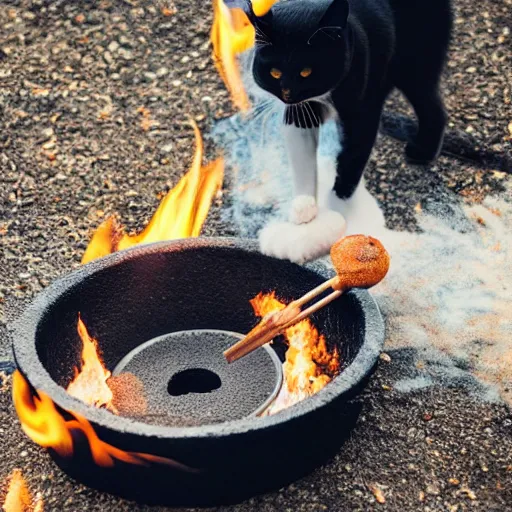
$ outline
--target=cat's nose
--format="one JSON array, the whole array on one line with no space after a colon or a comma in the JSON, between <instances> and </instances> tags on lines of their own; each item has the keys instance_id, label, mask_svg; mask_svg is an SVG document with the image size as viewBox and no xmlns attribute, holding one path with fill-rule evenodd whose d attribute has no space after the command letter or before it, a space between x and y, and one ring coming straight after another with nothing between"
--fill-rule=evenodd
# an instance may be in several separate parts
<instances>
[{"instance_id":1,"label":"cat's nose","mask_svg":"<svg viewBox=\"0 0 512 512\"><path fill-rule=\"evenodd\" d=\"M288 101L290 100L290 96L291 92L290 89L282 89L282 96L283 100Z\"/></svg>"}]
</instances>

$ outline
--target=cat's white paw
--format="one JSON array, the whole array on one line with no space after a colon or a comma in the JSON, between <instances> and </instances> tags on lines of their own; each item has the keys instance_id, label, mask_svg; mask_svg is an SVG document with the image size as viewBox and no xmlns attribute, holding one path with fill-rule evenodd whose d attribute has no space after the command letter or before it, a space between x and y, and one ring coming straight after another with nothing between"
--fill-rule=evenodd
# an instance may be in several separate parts
<instances>
[{"instance_id":1,"label":"cat's white paw","mask_svg":"<svg viewBox=\"0 0 512 512\"><path fill-rule=\"evenodd\" d=\"M347 225L346 235L359 234L371 235L377 237L385 230L385 219L382 211L376 199L371 195L362 181L351 198L344 200L338 198L334 191L329 191L325 202L321 201L322 206L329 208L340 213L345 217Z\"/></svg>"},{"instance_id":2,"label":"cat's white paw","mask_svg":"<svg viewBox=\"0 0 512 512\"><path fill-rule=\"evenodd\" d=\"M331 246L344 235L346 227L345 219L340 213L330 210L320 212L312 221L306 224L296 224L289 222L277 221L269 224L261 230L259 236L260 250L264 254L282 259L287 259L297 263L302 263L316 259L329 253Z\"/></svg>"},{"instance_id":3,"label":"cat's white paw","mask_svg":"<svg viewBox=\"0 0 512 512\"><path fill-rule=\"evenodd\" d=\"M311 222L318 215L318 209L315 197L307 195L301 195L294 198L291 205L289 213L289 221L294 224L305 224Z\"/></svg>"}]
</instances>

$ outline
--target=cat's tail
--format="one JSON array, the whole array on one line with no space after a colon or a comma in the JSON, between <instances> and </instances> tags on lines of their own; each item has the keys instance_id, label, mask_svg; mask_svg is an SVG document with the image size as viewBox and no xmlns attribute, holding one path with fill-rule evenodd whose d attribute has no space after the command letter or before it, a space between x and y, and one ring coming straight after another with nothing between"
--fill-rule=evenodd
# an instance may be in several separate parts
<instances>
[{"instance_id":1,"label":"cat's tail","mask_svg":"<svg viewBox=\"0 0 512 512\"><path fill-rule=\"evenodd\" d=\"M472 163L479 168L512 173L512 155L503 150L503 151L491 149L488 144L483 144L469 134L458 130L447 130L441 151L441 154L463 161ZM382 113L381 121L380 132L385 135L400 141L407 142L412 140L417 130L417 126L414 120L404 115L399 114L392 112L386 111Z\"/></svg>"}]
</instances>

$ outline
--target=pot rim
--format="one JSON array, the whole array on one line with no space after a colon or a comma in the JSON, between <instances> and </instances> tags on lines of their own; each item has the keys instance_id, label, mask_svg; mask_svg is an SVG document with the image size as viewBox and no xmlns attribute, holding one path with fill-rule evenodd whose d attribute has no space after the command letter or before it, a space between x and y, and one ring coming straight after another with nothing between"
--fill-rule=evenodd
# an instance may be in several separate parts
<instances>
[{"instance_id":1,"label":"pot rim","mask_svg":"<svg viewBox=\"0 0 512 512\"><path fill-rule=\"evenodd\" d=\"M65 294L73 287L96 272L139 257L146 254L200 249L204 247L240 249L248 252L261 254L257 242L251 239L224 237L196 237L146 244L116 252L87 264L59 278L38 294L22 315L8 327L12 336L15 361L18 367L35 389L48 395L56 405L65 410L78 413L96 425L110 430L147 438L190 439L221 437L246 433L250 431L274 428L290 420L300 418L337 399L359 384L369 373L375 364L383 347L385 334L384 322L376 302L367 290L358 289L350 291L359 301L364 312L364 338L362 346L353 360L342 372L316 394L273 415L262 417L247 417L217 424L186 427L174 427L151 425L125 417L117 416L105 410L90 406L70 395L52 379L38 357L35 341L39 324L43 316L56 299ZM320 260L301 266L319 274L327 279L334 276L334 271Z\"/></svg>"}]
</instances>

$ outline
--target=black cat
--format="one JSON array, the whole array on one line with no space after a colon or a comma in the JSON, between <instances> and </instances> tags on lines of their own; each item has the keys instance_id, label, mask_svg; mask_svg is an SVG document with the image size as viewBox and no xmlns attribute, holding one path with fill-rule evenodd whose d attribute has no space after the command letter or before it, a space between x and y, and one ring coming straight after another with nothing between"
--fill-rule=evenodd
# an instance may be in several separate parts
<instances>
[{"instance_id":1,"label":"black cat","mask_svg":"<svg viewBox=\"0 0 512 512\"><path fill-rule=\"evenodd\" d=\"M316 155L319 126L330 117L337 118L342 149L337 158L334 188L337 197L342 200L350 199L357 188L374 144L385 99L395 87L402 91L413 107L418 119L418 130L414 140L407 144L406 153L408 160L420 164L429 163L437 157L442 146L446 116L439 89L439 83L450 39L452 24L450 0L287 0L276 3L263 17L256 17L249 2L242 4L257 34L252 66L254 80L259 88L285 103L284 134L294 176L295 196L290 215L291 224L310 223L317 215ZM324 252L331 242L326 234L323 245L296 258L262 241L264 252L297 260L309 259ZM331 239L343 231L338 218L339 229L333 229L336 222L332 217ZM275 231L263 235L268 238L280 235Z\"/></svg>"}]
</instances>

